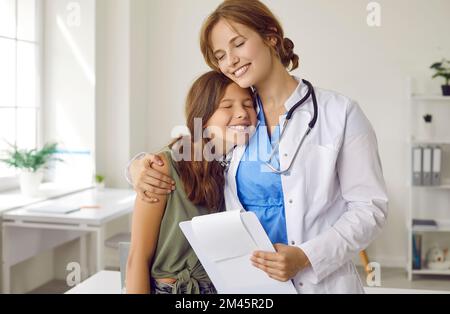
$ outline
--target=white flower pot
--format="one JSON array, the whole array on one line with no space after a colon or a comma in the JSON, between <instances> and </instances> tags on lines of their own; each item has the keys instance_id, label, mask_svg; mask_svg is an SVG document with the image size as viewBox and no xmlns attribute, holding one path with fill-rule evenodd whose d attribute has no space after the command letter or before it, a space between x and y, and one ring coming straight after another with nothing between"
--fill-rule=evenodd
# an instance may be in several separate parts
<instances>
[{"instance_id":1,"label":"white flower pot","mask_svg":"<svg viewBox=\"0 0 450 314\"><path fill-rule=\"evenodd\" d=\"M21 191L24 196L31 197L35 197L38 195L40 183L42 182L43 178L43 171L40 171L34 172L26 170L22 170L21 174L20 175L20 185Z\"/></svg>"},{"instance_id":2,"label":"white flower pot","mask_svg":"<svg viewBox=\"0 0 450 314\"><path fill-rule=\"evenodd\" d=\"M97 189L101 190L105 189L105 182L100 182L102 183L96 182L95 185Z\"/></svg>"}]
</instances>

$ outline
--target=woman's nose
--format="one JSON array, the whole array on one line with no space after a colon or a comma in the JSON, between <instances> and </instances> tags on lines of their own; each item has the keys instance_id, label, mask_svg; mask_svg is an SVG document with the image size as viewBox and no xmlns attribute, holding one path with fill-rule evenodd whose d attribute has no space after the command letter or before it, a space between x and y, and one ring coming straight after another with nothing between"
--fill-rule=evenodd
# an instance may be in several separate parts
<instances>
[{"instance_id":1,"label":"woman's nose","mask_svg":"<svg viewBox=\"0 0 450 314\"><path fill-rule=\"evenodd\" d=\"M239 58L233 54L229 54L228 61L228 66L232 67L232 66L236 65L239 61Z\"/></svg>"}]
</instances>

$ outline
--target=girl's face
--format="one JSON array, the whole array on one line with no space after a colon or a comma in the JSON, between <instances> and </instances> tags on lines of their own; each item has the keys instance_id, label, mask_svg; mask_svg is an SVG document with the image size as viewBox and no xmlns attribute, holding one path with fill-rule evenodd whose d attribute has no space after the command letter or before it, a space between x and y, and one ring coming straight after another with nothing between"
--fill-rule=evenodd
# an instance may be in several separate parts
<instances>
[{"instance_id":1,"label":"girl's face","mask_svg":"<svg viewBox=\"0 0 450 314\"><path fill-rule=\"evenodd\" d=\"M261 36L256 32L244 25L230 22L223 19L216 24L211 33L211 41L215 58L222 73L235 82L242 88L247 88L251 86L256 86L267 77L268 77L276 57L272 52L270 47L266 44Z\"/></svg>"},{"instance_id":2,"label":"girl's face","mask_svg":"<svg viewBox=\"0 0 450 314\"><path fill-rule=\"evenodd\" d=\"M248 90L240 88L237 84L233 83L226 88L225 93L216 110L206 124L206 130L207 136L213 138L214 145L222 147L221 152L226 153L236 145L241 145L246 144L253 133L256 125L257 119L254 103L252 98Z\"/></svg>"}]
</instances>

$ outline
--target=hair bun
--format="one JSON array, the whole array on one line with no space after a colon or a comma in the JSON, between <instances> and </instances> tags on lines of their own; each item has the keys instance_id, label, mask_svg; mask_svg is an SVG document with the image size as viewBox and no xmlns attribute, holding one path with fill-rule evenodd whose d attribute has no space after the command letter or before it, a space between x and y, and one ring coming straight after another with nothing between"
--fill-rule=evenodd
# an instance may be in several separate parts
<instances>
[{"instance_id":1,"label":"hair bun","mask_svg":"<svg viewBox=\"0 0 450 314\"><path fill-rule=\"evenodd\" d=\"M293 42L289 38L284 38L283 43L283 45L285 50L288 54L289 59L291 59L293 57L294 53L294 48L295 46Z\"/></svg>"}]
</instances>

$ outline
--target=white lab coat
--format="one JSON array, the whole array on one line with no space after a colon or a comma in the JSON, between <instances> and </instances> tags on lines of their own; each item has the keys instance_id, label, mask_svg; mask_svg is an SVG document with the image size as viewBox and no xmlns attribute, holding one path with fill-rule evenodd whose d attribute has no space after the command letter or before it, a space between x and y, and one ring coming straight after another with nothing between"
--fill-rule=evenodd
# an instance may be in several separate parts
<instances>
[{"instance_id":1,"label":"white lab coat","mask_svg":"<svg viewBox=\"0 0 450 314\"><path fill-rule=\"evenodd\" d=\"M292 280L299 293L363 293L363 288L355 267L351 260L359 252L367 247L380 232L386 221L388 200L378 152L376 136L370 123L358 105L350 99L334 92L315 88L319 111L317 124L304 143L289 174L281 176L284 197L287 233L289 244L300 247L308 257L312 266L298 273ZM292 117L280 146L280 163L282 169L286 169L313 115L313 106L311 98ZM239 210L243 208L238 198L235 178L238 167L245 151L245 146L239 146L234 150L232 160L226 174L225 197L227 210ZM307 86L302 82L284 106L288 110L307 93ZM284 116L280 121L281 126L284 122Z\"/></svg>"}]
</instances>

